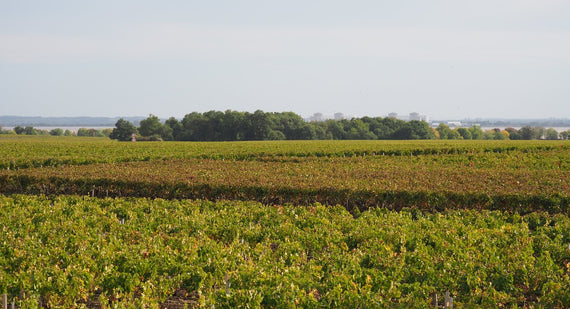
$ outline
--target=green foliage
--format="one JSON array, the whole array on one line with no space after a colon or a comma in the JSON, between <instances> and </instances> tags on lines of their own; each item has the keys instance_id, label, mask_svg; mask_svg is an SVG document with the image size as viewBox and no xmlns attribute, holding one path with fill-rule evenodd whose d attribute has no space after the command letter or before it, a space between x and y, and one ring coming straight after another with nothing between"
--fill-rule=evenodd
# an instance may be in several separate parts
<instances>
[{"instance_id":1,"label":"green foliage","mask_svg":"<svg viewBox=\"0 0 570 309\"><path fill-rule=\"evenodd\" d=\"M202 307L404 307L429 307L432 292L443 293L448 290L454 298L456 306L526 306L568 307L569 265L570 221L567 216L536 213L522 215L492 211L451 211L439 213L424 213L416 209L405 209L399 212L377 209L362 212L357 218L340 206L268 206L251 202L222 202L132 199L99 199L80 197L40 197L14 195L0 198L4 213L0 218L2 246L0 258L0 287L20 306L32 306L39 296L48 307L75 307L97 298L110 307L122 307L131 304L156 307L182 293L191 295L192 303Z\"/></svg>"},{"instance_id":2,"label":"green foliage","mask_svg":"<svg viewBox=\"0 0 570 309\"><path fill-rule=\"evenodd\" d=\"M4 160L0 160L0 193L87 194L101 196L116 196L255 200L266 203L284 203L303 204L318 202L329 205L340 204L351 210L358 208L362 210L379 205L392 209L413 206L432 211L467 208L513 210L524 213L539 210L555 213L567 213L569 204L570 160L567 142L554 142L442 141L404 142L353 141L194 143L171 143L164 145L133 143L124 144L94 140L26 138L1 141L7 147L0 147Z\"/></svg>"},{"instance_id":3,"label":"green foliage","mask_svg":"<svg viewBox=\"0 0 570 309\"><path fill-rule=\"evenodd\" d=\"M50 131L50 135L55 136L63 136L64 134L64 133L63 129L59 128L55 128L57 129L54 129Z\"/></svg>"},{"instance_id":4,"label":"green foliage","mask_svg":"<svg viewBox=\"0 0 570 309\"><path fill-rule=\"evenodd\" d=\"M77 133L76 135L80 137L106 137L110 135L110 134L111 133L107 134L104 132L106 131L93 129L79 128Z\"/></svg>"},{"instance_id":5,"label":"green foliage","mask_svg":"<svg viewBox=\"0 0 570 309\"><path fill-rule=\"evenodd\" d=\"M471 131L470 131L466 128L458 128L456 129L457 133L461 136L461 139L468 140L469 140L473 139L473 135L472 135Z\"/></svg>"},{"instance_id":6,"label":"green foliage","mask_svg":"<svg viewBox=\"0 0 570 309\"><path fill-rule=\"evenodd\" d=\"M184 116L180 122L174 117L170 118L162 125L158 117L151 114L147 119L141 121L139 132L143 140L150 140L153 135L155 140L180 141L240 141L263 140L311 140L316 139L325 140L329 139L344 140L402 140L435 139L436 135L427 122L414 120L410 121L399 120L395 118L367 117L308 123L300 116L292 112L278 112L274 113L258 110L253 113L228 110L224 112L218 111L210 111L203 113L193 112ZM436 130L439 139L472 139L479 140L483 139L492 140L516 139L559 139L559 134L553 129L546 129L539 127L524 127L519 130L512 128L507 128L504 132L496 131L483 132L480 126L452 129L442 122Z\"/></svg>"},{"instance_id":7,"label":"green foliage","mask_svg":"<svg viewBox=\"0 0 570 309\"><path fill-rule=\"evenodd\" d=\"M438 131L441 140L442 139L458 139L462 136L461 135L458 131L451 130L451 128L447 125L443 123L440 123L436 130ZM470 131L466 131L464 132L468 132ZM468 133L463 133L466 134Z\"/></svg>"},{"instance_id":8,"label":"green foliage","mask_svg":"<svg viewBox=\"0 0 570 309\"><path fill-rule=\"evenodd\" d=\"M258 110L253 113L228 110L224 112L210 111L203 113L195 112L185 115L181 122L172 117L166 121L165 125L161 125L159 119L153 115L142 121L139 130L140 134L144 137L156 135L165 140L194 141L233 141L256 140L298 140L331 139L367 140L382 139L434 139L435 135L426 122L416 121L407 122L390 118L372 118L368 117L345 120L308 123L298 115L292 112L268 113Z\"/></svg>"},{"instance_id":9,"label":"green foliage","mask_svg":"<svg viewBox=\"0 0 570 309\"><path fill-rule=\"evenodd\" d=\"M130 122L121 118L117 122L115 126L116 126L113 130L109 137L112 139L115 139L121 141L130 141L131 139L131 135L136 133L137 132L137 128Z\"/></svg>"},{"instance_id":10,"label":"green foliage","mask_svg":"<svg viewBox=\"0 0 570 309\"><path fill-rule=\"evenodd\" d=\"M550 128L545 131L545 139L548 140L556 140L560 139L560 137L559 132L552 128Z\"/></svg>"},{"instance_id":11,"label":"green foliage","mask_svg":"<svg viewBox=\"0 0 570 309\"><path fill-rule=\"evenodd\" d=\"M158 136L160 137L163 132L163 126L157 116L151 114L147 119L141 120L140 125L138 131L143 137Z\"/></svg>"},{"instance_id":12,"label":"green foliage","mask_svg":"<svg viewBox=\"0 0 570 309\"><path fill-rule=\"evenodd\" d=\"M45 308L87 307L94 302L108 308L156 308L185 303L192 307L381 307L429 307L433 293L451 292L457 307L569 307L570 265L570 187L570 144L566 141L301 141L196 143L120 143L106 139L27 136L5 136L0 138L0 191L11 195L0 195L0 288L22 308L36 308L40 298ZM384 120L370 118L354 123L380 132ZM173 119L166 126L174 129L181 123ZM288 128L304 129L293 123ZM348 119L341 126L351 127Z\"/></svg>"}]
</instances>

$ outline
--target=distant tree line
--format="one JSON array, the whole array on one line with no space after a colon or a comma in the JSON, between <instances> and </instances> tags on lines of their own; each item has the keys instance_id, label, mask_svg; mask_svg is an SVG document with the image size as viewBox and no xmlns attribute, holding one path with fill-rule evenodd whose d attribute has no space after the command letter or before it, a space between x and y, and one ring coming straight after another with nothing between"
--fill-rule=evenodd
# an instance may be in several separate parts
<instances>
[{"instance_id":1,"label":"distant tree line","mask_svg":"<svg viewBox=\"0 0 570 309\"><path fill-rule=\"evenodd\" d=\"M163 123L157 116L152 115L141 121L139 127L124 119L119 119L115 127L110 134L110 138L122 141L130 141L132 134L136 134L137 140L148 141L238 141L265 140L314 140L318 139L353 140L399 140L422 139L494 139L498 140L513 139L568 139L570 131L559 133L554 129L546 129L539 127L506 128L505 130L496 129L484 131L481 127L475 126L468 128L451 128L447 125L442 123L436 128L432 128L427 122L414 120L405 121L389 117L367 117L338 120L328 120L321 122L307 122L300 116L292 112L265 112L258 110L253 113L232 111L211 111L203 113L195 112L185 115L182 121L172 117Z\"/></svg>"},{"instance_id":2,"label":"distant tree line","mask_svg":"<svg viewBox=\"0 0 570 309\"><path fill-rule=\"evenodd\" d=\"M55 128L51 130L44 130L35 128L31 126L21 127L23 126L17 126L10 130L2 130L2 127L0 127L0 134L25 135L64 136L94 137L109 137L113 129L100 129L102 130L84 128L80 128L75 132L68 129L65 130L61 128Z\"/></svg>"}]
</instances>

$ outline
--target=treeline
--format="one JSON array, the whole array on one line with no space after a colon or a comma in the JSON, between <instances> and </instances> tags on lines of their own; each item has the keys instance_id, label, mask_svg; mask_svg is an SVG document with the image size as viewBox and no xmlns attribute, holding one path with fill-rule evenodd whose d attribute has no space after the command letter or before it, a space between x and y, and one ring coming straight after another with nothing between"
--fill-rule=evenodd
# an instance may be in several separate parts
<instances>
[{"instance_id":1,"label":"treeline","mask_svg":"<svg viewBox=\"0 0 570 309\"><path fill-rule=\"evenodd\" d=\"M300 140L333 139L343 140L352 139L432 139L436 138L435 131L431 129L426 122L416 121L403 121L392 118L354 118L350 120L329 120L322 122L307 122L300 116L292 112L268 113L259 110L253 113L230 111L223 112L217 111L211 111L204 113L195 112L188 114L180 121L173 117L169 118L163 125L157 116L152 115L140 122L140 127L136 128L132 123L122 119L118 121L111 135L112 139L131 140L131 133L136 133L144 140L208 141L282 140Z\"/></svg>"},{"instance_id":2,"label":"treeline","mask_svg":"<svg viewBox=\"0 0 570 309\"><path fill-rule=\"evenodd\" d=\"M181 120L172 117L163 122L156 116L152 115L141 121L138 128L129 120L119 119L116 123L114 129L94 129L80 128L77 132L57 128L47 131L28 126L17 126L10 130L3 130L0 126L0 134L100 137L107 137L123 141L130 141L134 133L138 141L227 141L270 140L386 140L431 139L469 139L524 140L545 139L550 140L569 139L570 131L559 132L551 128L525 126L519 129L512 128L485 130L478 126L467 128L452 128L442 123L435 129L423 121L405 121L389 117L367 117L337 120L328 120L321 122L307 122L300 116L292 112L264 112L259 110L253 113L229 111L212 111L201 113L195 112L188 114Z\"/></svg>"},{"instance_id":3,"label":"treeline","mask_svg":"<svg viewBox=\"0 0 570 309\"><path fill-rule=\"evenodd\" d=\"M556 130L537 127L524 127L520 129L508 128L504 130L496 129L485 131L476 125L470 128L451 128L445 124L441 124L436 128L432 128L427 122L414 120L406 121L388 117L367 117L338 120L328 120L321 122L307 122L300 116L292 112L265 112L258 110L253 113L232 111L211 111L203 113L194 112L186 115L180 121L173 117L162 123L157 116L152 115L141 121L139 127L124 119L120 119L111 133L110 138L125 141L131 141L133 133L137 136L137 140L150 141L236 141L259 140L313 140L317 139L326 140L332 139L339 140L372 140L447 139L567 139L570 131L566 131L559 134Z\"/></svg>"},{"instance_id":4,"label":"treeline","mask_svg":"<svg viewBox=\"0 0 570 309\"><path fill-rule=\"evenodd\" d=\"M0 126L0 134L13 135L25 135L64 136L94 137L109 137L113 129L100 129L102 130L84 128L80 128L75 132L68 129L65 130L61 128L55 128L51 130L44 130L36 128L32 126L28 126L24 127L20 126L16 126L11 130L4 130Z\"/></svg>"}]
</instances>

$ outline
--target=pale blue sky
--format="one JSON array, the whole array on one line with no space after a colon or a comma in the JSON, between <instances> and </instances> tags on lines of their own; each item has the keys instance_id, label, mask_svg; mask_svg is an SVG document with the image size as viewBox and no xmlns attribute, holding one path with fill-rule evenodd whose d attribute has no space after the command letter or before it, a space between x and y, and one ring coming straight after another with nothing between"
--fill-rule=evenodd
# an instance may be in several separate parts
<instances>
[{"instance_id":1,"label":"pale blue sky","mask_svg":"<svg viewBox=\"0 0 570 309\"><path fill-rule=\"evenodd\" d=\"M570 118L570 0L529 0L337 1L272 1L266 0L200 1L184 0L156 1L0 0L0 115L47 116L145 116L151 113L163 117L181 117L193 111L223 110L254 111L292 111L306 117L318 111L328 115L339 112L355 116L384 116L391 112L403 114L418 112L436 119L491 118Z\"/></svg>"}]
</instances>

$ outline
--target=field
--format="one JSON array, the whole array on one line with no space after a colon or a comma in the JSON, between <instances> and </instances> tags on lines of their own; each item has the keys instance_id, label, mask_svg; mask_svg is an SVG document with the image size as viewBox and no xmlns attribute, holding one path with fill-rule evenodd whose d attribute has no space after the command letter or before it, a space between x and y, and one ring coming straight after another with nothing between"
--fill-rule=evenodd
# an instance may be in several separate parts
<instances>
[{"instance_id":1,"label":"field","mask_svg":"<svg viewBox=\"0 0 570 309\"><path fill-rule=\"evenodd\" d=\"M121 143L98 138L0 137L0 201L1 209L0 290L20 307L152 308L215 307L323 307L408 307L433 308L434 294L442 301L445 292L449 292L455 307L570 307L570 141L341 141L185 143Z\"/></svg>"}]
</instances>

